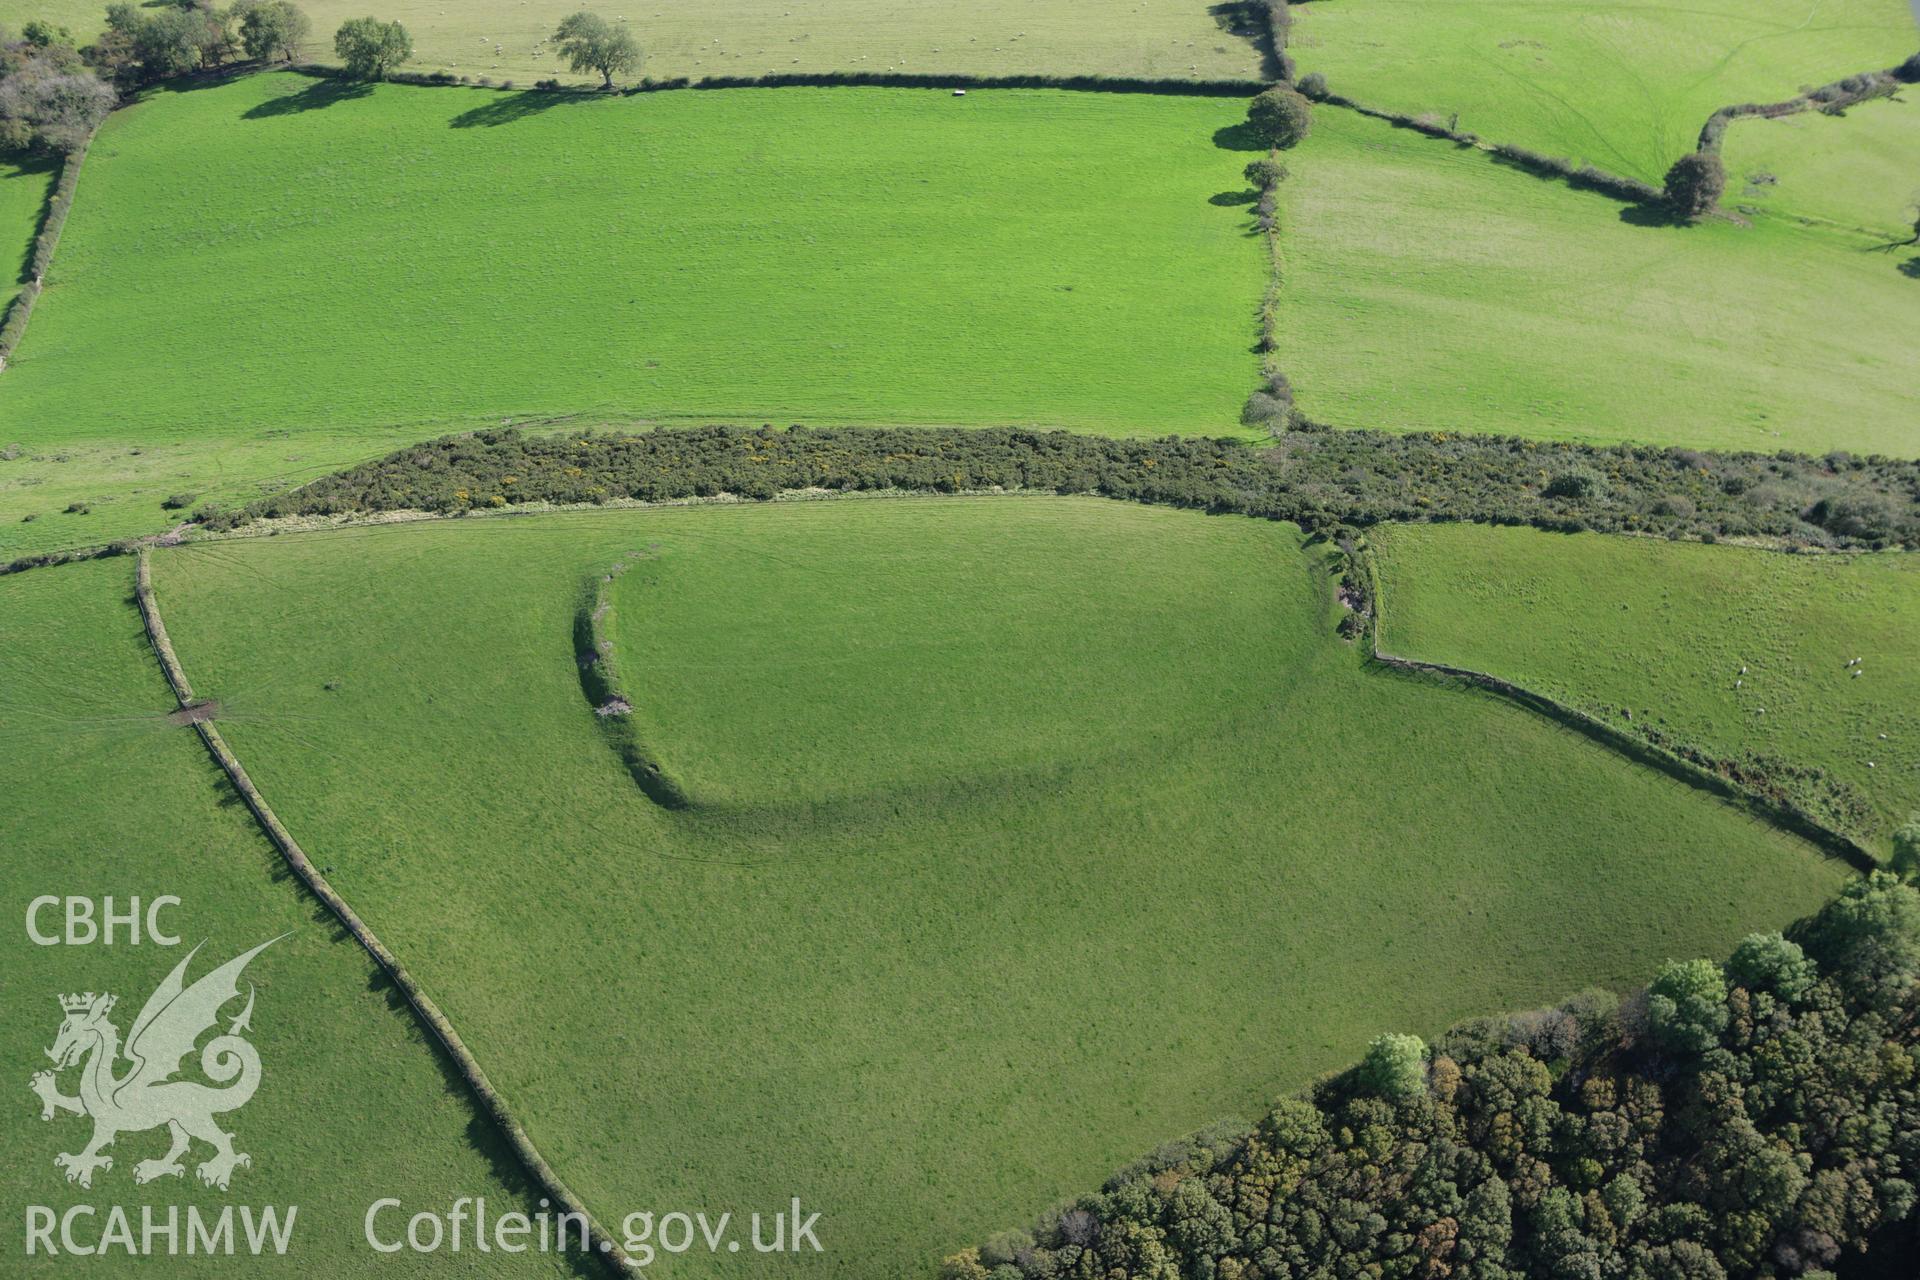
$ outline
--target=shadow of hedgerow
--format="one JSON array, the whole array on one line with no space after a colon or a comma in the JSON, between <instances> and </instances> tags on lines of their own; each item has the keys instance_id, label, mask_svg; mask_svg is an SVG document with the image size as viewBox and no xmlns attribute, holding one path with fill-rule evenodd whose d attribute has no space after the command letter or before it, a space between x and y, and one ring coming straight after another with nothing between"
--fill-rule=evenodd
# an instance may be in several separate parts
<instances>
[{"instance_id":1,"label":"shadow of hedgerow","mask_svg":"<svg viewBox=\"0 0 1920 1280\"><path fill-rule=\"evenodd\" d=\"M369 96L373 90L368 83L332 78L313 81L298 91L259 103L244 112L242 118L252 120L274 118L323 109L339 103Z\"/></svg>"},{"instance_id":2,"label":"shadow of hedgerow","mask_svg":"<svg viewBox=\"0 0 1920 1280\"><path fill-rule=\"evenodd\" d=\"M588 95L536 90L527 90L509 94L496 94L486 103L455 116L450 122L450 127L458 129L507 125L536 116L565 103L596 100Z\"/></svg>"}]
</instances>

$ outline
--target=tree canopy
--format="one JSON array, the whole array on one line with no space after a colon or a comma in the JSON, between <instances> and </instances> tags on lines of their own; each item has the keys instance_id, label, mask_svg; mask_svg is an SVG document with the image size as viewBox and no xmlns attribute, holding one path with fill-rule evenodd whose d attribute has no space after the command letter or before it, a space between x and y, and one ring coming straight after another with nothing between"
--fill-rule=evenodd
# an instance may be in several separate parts
<instances>
[{"instance_id":1,"label":"tree canopy","mask_svg":"<svg viewBox=\"0 0 1920 1280\"><path fill-rule=\"evenodd\" d=\"M1725 189L1726 177L1723 161L1717 153L1710 151L1696 151L1683 156L1672 165L1665 178L1665 195L1675 212L1689 220L1697 220L1711 212L1716 206Z\"/></svg>"},{"instance_id":2,"label":"tree canopy","mask_svg":"<svg viewBox=\"0 0 1920 1280\"><path fill-rule=\"evenodd\" d=\"M1310 133L1312 110L1310 102L1298 92L1284 85L1276 85L1262 92L1251 101L1248 110L1248 122L1262 143L1272 147L1291 148Z\"/></svg>"},{"instance_id":3,"label":"tree canopy","mask_svg":"<svg viewBox=\"0 0 1920 1280\"><path fill-rule=\"evenodd\" d=\"M604 88L613 88L615 74L630 73L640 65L643 55L637 40L624 22L613 23L589 11L579 11L563 19L552 39L575 73L595 71L603 75Z\"/></svg>"},{"instance_id":4,"label":"tree canopy","mask_svg":"<svg viewBox=\"0 0 1920 1280\"><path fill-rule=\"evenodd\" d=\"M1873 1245L1891 1258L1920 1256L1915 1170L1920 1168L1920 891L1885 872L1852 882L1827 908L1787 932L1750 935L1723 966L1702 960L1667 965L1647 991L1627 1000L1592 992L1549 1010L1466 1022L1443 1036L1422 1073L1411 1037L1377 1039L1363 1066L1276 1105L1257 1125L1221 1125L1165 1147L1025 1232L1003 1232L945 1262L943 1280L1056 1280L1113 1276L1232 1280L1832 1280L1831 1269Z\"/></svg>"},{"instance_id":5,"label":"tree canopy","mask_svg":"<svg viewBox=\"0 0 1920 1280\"><path fill-rule=\"evenodd\" d=\"M407 29L397 21L384 21L371 17L347 20L336 32L334 43L335 51L351 77L366 80L381 80L413 56L413 45Z\"/></svg>"},{"instance_id":6,"label":"tree canopy","mask_svg":"<svg viewBox=\"0 0 1920 1280\"><path fill-rule=\"evenodd\" d=\"M63 32L40 24L29 24L29 33L22 41L0 44L0 149L68 152L80 147L117 103L117 93L88 67Z\"/></svg>"},{"instance_id":7,"label":"tree canopy","mask_svg":"<svg viewBox=\"0 0 1920 1280\"><path fill-rule=\"evenodd\" d=\"M93 64L124 87L133 88L181 75L199 68L219 66L233 56L235 46L227 12L211 8L170 6L152 9L130 3L114 3L106 9L106 29L87 53Z\"/></svg>"},{"instance_id":8,"label":"tree canopy","mask_svg":"<svg viewBox=\"0 0 1920 1280\"><path fill-rule=\"evenodd\" d=\"M249 57L261 61L293 61L311 31L311 22L305 13L289 0L238 0L233 11L239 18L239 38Z\"/></svg>"}]
</instances>

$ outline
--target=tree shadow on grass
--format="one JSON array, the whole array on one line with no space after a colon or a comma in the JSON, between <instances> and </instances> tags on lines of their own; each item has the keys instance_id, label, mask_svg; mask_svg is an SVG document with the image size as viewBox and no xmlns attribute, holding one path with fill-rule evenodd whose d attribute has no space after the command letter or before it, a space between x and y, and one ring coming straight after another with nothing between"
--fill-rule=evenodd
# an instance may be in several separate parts
<instances>
[{"instance_id":1,"label":"tree shadow on grass","mask_svg":"<svg viewBox=\"0 0 1920 1280\"><path fill-rule=\"evenodd\" d=\"M1251 205L1258 201L1259 194L1251 190L1224 191L1209 197L1209 204L1219 207L1231 207Z\"/></svg>"},{"instance_id":2,"label":"tree shadow on grass","mask_svg":"<svg viewBox=\"0 0 1920 1280\"><path fill-rule=\"evenodd\" d=\"M1261 58L1262 78L1271 81L1282 79L1284 68L1273 41L1270 27L1258 0L1219 0L1208 6L1208 11L1218 28L1224 33L1250 43Z\"/></svg>"},{"instance_id":3,"label":"tree shadow on grass","mask_svg":"<svg viewBox=\"0 0 1920 1280\"><path fill-rule=\"evenodd\" d=\"M515 93L497 93L485 104L457 115L450 122L450 127L458 129L507 125L536 116L563 103L590 99L586 95L536 90L527 90Z\"/></svg>"},{"instance_id":4,"label":"tree shadow on grass","mask_svg":"<svg viewBox=\"0 0 1920 1280\"><path fill-rule=\"evenodd\" d=\"M1632 226L1649 227L1684 227L1692 225L1689 220L1679 215L1669 206L1663 203L1626 204L1619 212L1619 220Z\"/></svg>"},{"instance_id":5,"label":"tree shadow on grass","mask_svg":"<svg viewBox=\"0 0 1920 1280\"><path fill-rule=\"evenodd\" d=\"M328 78L314 81L301 90L256 104L243 113L243 119L263 119L297 114L326 108L341 102L366 97L372 93L371 86L363 82Z\"/></svg>"},{"instance_id":6,"label":"tree shadow on grass","mask_svg":"<svg viewBox=\"0 0 1920 1280\"><path fill-rule=\"evenodd\" d=\"M1249 151L1266 152L1269 148L1249 122L1242 122L1217 129L1212 136L1215 147L1231 151Z\"/></svg>"},{"instance_id":7,"label":"tree shadow on grass","mask_svg":"<svg viewBox=\"0 0 1920 1280\"><path fill-rule=\"evenodd\" d=\"M1911 279L1920 280L1920 256L1915 256L1899 264L1898 269L1901 274Z\"/></svg>"}]
</instances>

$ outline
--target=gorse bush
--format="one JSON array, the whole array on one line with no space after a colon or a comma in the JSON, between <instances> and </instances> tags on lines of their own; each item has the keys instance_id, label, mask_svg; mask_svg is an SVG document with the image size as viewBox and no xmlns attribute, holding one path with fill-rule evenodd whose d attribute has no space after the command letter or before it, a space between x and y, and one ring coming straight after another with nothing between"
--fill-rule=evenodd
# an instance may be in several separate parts
<instances>
[{"instance_id":1,"label":"gorse bush","mask_svg":"<svg viewBox=\"0 0 1920 1280\"><path fill-rule=\"evenodd\" d=\"M1087 494L1295 521L1313 530L1394 521L1455 520L1700 537L1767 537L1824 547L1920 546L1920 462L1867 457L1841 471L1801 454L1719 454L1638 446L1596 446L1515 438L1301 429L1296 423L1264 446L1191 436L1137 441L1015 429L710 427L623 434L528 436L509 429L432 440L208 520L210 528L228 528L254 519L415 509L449 515L502 504L667 501L727 495L763 498L802 489L952 491L999 488ZM1807 515L1862 501L1886 504L1888 523L1861 534L1812 522ZM1587 473L1605 480L1580 493L1546 494L1553 478ZM1276 369L1265 394L1282 403L1290 390ZM1262 402L1247 411L1264 425L1280 405Z\"/></svg>"},{"instance_id":2,"label":"gorse bush","mask_svg":"<svg viewBox=\"0 0 1920 1280\"><path fill-rule=\"evenodd\" d=\"M1807 521L1844 537L1858 539L1878 539L1887 537L1897 521L1890 505L1877 495L1842 495L1823 498L1811 506L1806 513Z\"/></svg>"},{"instance_id":3,"label":"gorse bush","mask_svg":"<svg viewBox=\"0 0 1920 1280\"><path fill-rule=\"evenodd\" d=\"M1604 493L1606 485L1604 477L1589 467L1573 467L1555 474L1550 480L1544 491L1547 497L1583 499L1590 498Z\"/></svg>"},{"instance_id":4,"label":"gorse bush","mask_svg":"<svg viewBox=\"0 0 1920 1280\"><path fill-rule=\"evenodd\" d=\"M1242 408L1240 419L1242 425L1253 427L1281 428L1287 425L1292 408L1291 396L1275 390L1263 390L1252 393ZM1270 340L1263 338L1262 342L1263 350L1272 349Z\"/></svg>"},{"instance_id":5,"label":"gorse bush","mask_svg":"<svg viewBox=\"0 0 1920 1280\"><path fill-rule=\"evenodd\" d=\"M1440 1040L1421 1072L1414 1038L1381 1037L1360 1068L1277 1104L1255 1125L1223 1125L1167 1147L1024 1231L947 1259L942 1280L1060 1280L1100 1277L1230 1280L1745 1280L1814 1278L1878 1240L1892 1257L1911 1256L1920 1150L1920 1051L1911 1032L1920 1000L1920 892L1878 872L1787 933L1749 936L1724 967L1704 959L1666 967L1648 991L1623 1005L1593 992L1551 1010L1461 1024Z\"/></svg>"}]
</instances>

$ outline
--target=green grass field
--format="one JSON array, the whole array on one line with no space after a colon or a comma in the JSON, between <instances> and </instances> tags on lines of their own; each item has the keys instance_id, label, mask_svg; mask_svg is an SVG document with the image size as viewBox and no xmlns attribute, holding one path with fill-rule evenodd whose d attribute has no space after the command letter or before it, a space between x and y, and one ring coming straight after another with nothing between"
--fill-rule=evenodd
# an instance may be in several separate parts
<instances>
[{"instance_id":1,"label":"green grass field","mask_svg":"<svg viewBox=\"0 0 1920 1280\"><path fill-rule=\"evenodd\" d=\"M1907 240L1913 233L1916 205L1920 205L1920 96L1909 91L1896 98L1871 101L1836 117L1814 112L1773 120L1742 120L1729 128L1722 150L1729 177L1727 204L1768 215L1806 220L1861 233L1873 244ZM1895 263L1920 251L1910 248L1894 257Z\"/></svg>"},{"instance_id":2,"label":"green grass field","mask_svg":"<svg viewBox=\"0 0 1920 1280\"><path fill-rule=\"evenodd\" d=\"M1527 3L1457 0L1342 0L1298 6L1292 48L1301 72L1323 72L1333 90L1362 102L1410 113L1459 114L1459 125L1495 141L1519 144L1657 183L1673 160L1690 151L1707 117L1725 104L1778 101L1854 73L1893 66L1920 47L1912 13L1904 0L1722 0L1681 6L1654 0L1533 0Z\"/></svg>"},{"instance_id":3,"label":"green grass field","mask_svg":"<svg viewBox=\"0 0 1920 1280\"><path fill-rule=\"evenodd\" d=\"M155 585L188 674L224 705L223 730L292 830L445 1007L548 1155L605 1218L645 1208L747 1212L798 1197L820 1213L824 1252L793 1269L860 1277L926 1273L939 1255L1099 1180L1139 1151L1350 1061L1382 1027L1434 1032L1457 1017L1555 999L1585 983L1627 984L1670 955L1712 954L1748 930L1793 919L1834 891L1843 870L1719 803L1486 695L1372 671L1336 636L1326 566L1288 526L1087 499L844 500L477 520L202 544L157 553ZM583 693L572 630L584 580L630 558L615 590L612 635L650 749L689 785L693 807L669 812L643 797L607 743ZM707 1274L699 1254L655 1264L662 1274Z\"/></svg>"},{"instance_id":4,"label":"green grass field","mask_svg":"<svg viewBox=\"0 0 1920 1280\"><path fill-rule=\"evenodd\" d=\"M1390 653L1472 667L1513 679L1624 726L1622 712L1723 757L1770 756L1825 769L1869 800L1872 813L1857 833L1883 846L1892 829L1920 807L1920 675L1909 661L1920 626L1920 565L1907 555L1791 556L1739 548L1456 525L1396 527L1381 538L1385 628L1381 645ZM1859 679L1846 665L1862 657Z\"/></svg>"},{"instance_id":5,"label":"green grass field","mask_svg":"<svg viewBox=\"0 0 1920 1280\"><path fill-rule=\"evenodd\" d=\"M447 426L542 418L1045 424L1124 433L1233 432L1258 368L1250 351L1265 264L1242 207L1212 201L1241 187L1245 154L1214 143L1241 110L1235 101L1040 92L978 92L963 100L925 91L805 90L671 93L607 102L384 86L366 93L283 73L192 92L164 92L111 118L94 146L45 296L14 364L0 379L0 419L39 462L0 470L0 554L165 526L159 502L174 491L230 493L358 460ZM59 515L76 498L93 504L86 518Z\"/></svg>"},{"instance_id":6,"label":"green grass field","mask_svg":"<svg viewBox=\"0 0 1920 1280\"><path fill-rule=\"evenodd\" d=\"M1485 155L1341 111L1321 109L1312 136L1288 157L1293 176L1282 188L1284 269L1280 357L1306 413L1339 426L1509 433L1545 438L1822 452L1837 448L1907 457L1920 451L1920 426L1914 419L1912 334L1920 324L1920 283L1900 272L1895 255L1864 252L1858 238L1764 218L1748 228L1719 220L1692 227L1638 225L1613 201L1500 165Z\"/></svg>"},{"instance_id":7,"label":"green grass field","mask_svg":"<svg viewBox=\"0 0 1920 1280\"><path fill-rule=\"evenodd\" d=\"M527 81L549 77L577 80L545 42L563 16L581 8L628 20L647 55L641 73L657 78L895 69L914 73L1087 74L1186 78L1256 78L1261 72L1259 54L1238 23L1205 0L971 0L964 6L900 4L892 0L654 0L643 7L584 0L535 5L514 0L391 0L376 7L380 17L400 20L413 36L416 54L408 69ZM64 23L85 39L103 22L105 0L5 0L0 21L12 27L36 15ZM333 62L332 35L343 20L368 12L361 0L310 0L304 5L315 30L304 56L314 61Z\"/></svg>"},{"instance_id":8,"label":"green grass field","mask_svg":"<svg viewBox=\"0 0 1920 1280\"><path fill-rule=\"evenodd\" d=\"M58 173L58 165L53 161L36 157L0 156L0 315L4 315L22 283L43 207Z\"/></svg>"},{"instance_id":9,"label":"green grass field","mask_svg":"<svg viewBox=\"0 0 1920 1280\"><path fill-rule=\"evenodd\" d=\"M0 1210L19 1233L29 1206L125 1205L138 1223L139 1205L191 1204L213 1216L226 1204L297 1206L292 1248L286 1257L146 1259L142 1270L167 1277L232 1275L236 1266L284 1276L359 1275L377 1259L383 1274L440 1274L435 1258L375 1256L362 1241L362 1218L371 1200L392 1195L417 1208L443 1207L460 1195L488 1195L499 1209L522 1202L496 1171L504 1155L454 1077L444 1071L407 1012L374 986L372 963L301 895L190 729L166 722L173 705L131 601L133 562L119 559L0 579L0 818L8 905L0 1021L8 1030L7 1106L0 1107L0 1139L9 1155L0 1178ZM121 1000L113 1019L125 1034L146 998L192 945L206 941L191 978L269 938L292 931L247 968L258 997L250 1034L263 1062L262 1084L249 1104L220 1118L254 1163L236 1171L228 1194L198 1184L190 1165L183 1181L132 1182L135 1163L164 1154L165 1132L127 1133L108 1151L115 1163L86 1190L66 1184L52 1157L81 1149L92 1129L86 1120L65 1113L46 1123L26 1086L62 1022L57 995L110 990ZM161 917L184 945L37 946L22 928L28 901L41 894L151 898L172 893L183 901ZM467 1273L491 1276L570 1275L552 1259L468 1254ZM8 1276L63 1276L79 1263L67 1257L24 1256L24 1232L9 1239ZM75 1092L77 1072L61 1076L63 1092ZM58 933L58 909L39 922Z\"/></svg>"},{"instance_id":10,"label":"green grass field","mask_svg":"<svg viewBox=\"0 0 1920 1280\"><path fill-rule=\"evenodd\" d=\"M54 441L22 446L12 460L0 456L0 563L24 554L94 546L117 539L161 532L190 517L191 510L168 510L161 504L174 495L192 495L195 504L235 505L325 475L350 462L417 442L423 430L416 425L368 429L326 429L297 433L275 428L146 443ZM20 429L14 436L31 438L39 433ZM67 510L78 503L84 512Z\"/></svg>"}]
</instances>

